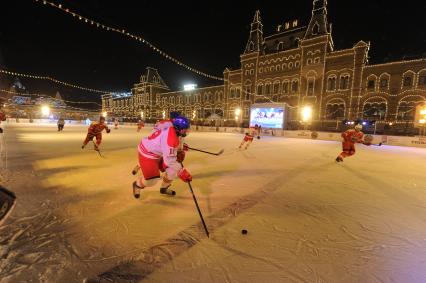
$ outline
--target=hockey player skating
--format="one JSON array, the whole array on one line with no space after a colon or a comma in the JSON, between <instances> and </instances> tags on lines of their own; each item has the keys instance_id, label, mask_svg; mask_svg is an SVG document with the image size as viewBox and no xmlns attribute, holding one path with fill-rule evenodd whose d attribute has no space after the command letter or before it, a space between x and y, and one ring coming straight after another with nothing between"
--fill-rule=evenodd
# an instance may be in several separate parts
<instances>
[{"instance_id":1,"label":"hockey player skating","mask_svg":"<svg viewBox=\"0 0 426 283\"><path fill-rule=\"evenodd\" d=\"M139 120L137 124L137 132L141 132L140 131L144 126L144 122L141 120Z\"/></svg>"},{"instance_id":2,"label":"hockey player skating","mask_svg":"<svg viewBox=\"0 0 426 283\"><path fill-rule=\"evenodd\" d=\"M110 133L110 129L108 127L105 122L105 117L101 116L99 120L100 121L96 121L92 122L88 129L88 132L86 138L83 143L81 147L82 149L86 146L88 142L94 140L92 139L96 137L96 143L94 143L94 149L99 152L99 147L101 143L102 139L102 131L105 129L107 133Z\"/></svg>"},{"instance_id":3,"label":"hockey player skating","mask_svg":"<svg viewBox=\"0 0 426 283\"><path fill-rule=\"evenodd\" d=\"M65 121L61 116L58 120L57 124L58 128L58 131L62 131L64 127L65 123Z\"/></svg>"},{"instance_id":4,"label":"hockey player skating","mask_svg":"<svg viewBox=\"0 0 426 283\"><path fill-rule=\"evenodd\" d=\"M355 125L354 129L350 129L342 133L341 135L343 139L342 143L342 147L343 151L340 154L336 159L337 162L343 162L343 159L347 157L351 156L355 154L355 143L362 143L366 145L371 145L371 143L368 143L364 141L364 135L362 131L362 125L360 124L356 124L358 125Z\"/></svg>"},{"instance_id":5,"label":"hockey player skating","mask_svg":"<svg viewBox=\"0 0 426 283\"><path fill-rule=\"evenodd\" d=\"M257 136L258 139L260 139L260 134L259 127L256 123L254 127L250 127L247 133L245 133L245 136L239 147L240 150L244 145L246 143L247 143L244 148L245 149L247 149L252 142L254 137Z\"/></svg>"},{"instance_id":6,"label":"hockey player skating","mask_svg":"<svg viewBox=\"0 0 426 283\"><path fill-rule=\"evenodd\" d=\"M141 189L154 186L160 179L160 171L164 173L159 193L171 195L175 195L175 192L169 188L173 180L178 177L185 182L190 182L192 178L191 174L182 166L181 161L183 161L182 156L178 157L178 151L180 143L179 137L185 137L190 125L190 121L185 117L179 116L171 120L169 126L154 130L148 137L142 139L138 147L138 154L139 164L142 174L133 184L133 193L135 198L139 198Z\"/></svg>"},{"instance_id":7,"label":"hockey player skating","mask_svg":"<svg viewBox=\"0 0 426 283\"><path fill-rule=\"evenodd\" d=\"M1 121L5 121L6 119L6 115L2 112L0 112L0 123L1 125ZM3 130L0 126L0 133L3 133Z\"/></svg>"},{"instance_id":8,"label":"hockey player skating","mask_svg":"<svg viewBox=\"0 0 426 283\"><path fill-rule=\"evenodd\" d=\"M114 129L118 129L119 123L118 119L116 117L114 120Z\"/></svg>"}]
</instances>

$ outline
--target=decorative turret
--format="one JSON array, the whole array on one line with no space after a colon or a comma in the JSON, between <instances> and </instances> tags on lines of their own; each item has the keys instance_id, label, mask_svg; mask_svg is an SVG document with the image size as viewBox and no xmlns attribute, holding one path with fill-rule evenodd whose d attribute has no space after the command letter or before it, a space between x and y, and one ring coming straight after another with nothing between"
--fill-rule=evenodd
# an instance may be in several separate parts
<instances>
[{"instance_id":1,"label":"decorative turret","mask_svg":"<svg viewBox=\"0 0 426 283\"><path fill-rule=\"evenodd\" d=\"M330 33L329 26L327 23L327 10L326 8L327 4L327 0L314 0L313 2L313 6L312 15L307 29L304 38L307 39L315 37L319 35L322 35Z\"/></svg>"},{"instance_id":2,"label":"decorative turret","mask_svg":"<svg viewBox=\"0 0 426 283\"><path fill-rule=\"evenodd\" d=\"M253 21L251 25L251 29L249 38L245 49L244 54L253 52L257 52L261 51L261 49L263 42L263 26L261 22L260 13L258 9L255 13Z\"/></svg>"}]
</instances>

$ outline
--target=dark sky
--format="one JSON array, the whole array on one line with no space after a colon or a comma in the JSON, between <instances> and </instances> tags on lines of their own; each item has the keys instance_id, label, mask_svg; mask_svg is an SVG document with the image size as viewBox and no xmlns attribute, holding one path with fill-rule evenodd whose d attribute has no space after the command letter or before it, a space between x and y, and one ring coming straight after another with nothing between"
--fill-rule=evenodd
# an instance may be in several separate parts
<instances>
[{"instance_id":1,"label":"dark sky","mask_svg":"<svg viewBox=\"0 0 426 283\"><path fill-rule=\"evenodd\" d=\"M0 46L7 69L21 72L52 76L58 79L100 89L120 91L129 90L148 66L158 68L160 74L173 90L180 89L184 81L192 81L201 86L213 85L221 82L207 79L187 71L162 57L144 45L115 34L91 27L58 10L30 0L2 1L0 8ZM252 19L256 9L260 9L265 35L272 34L278 24L295 19L307 24L311 14L312 0L284 1L144 1L104 1L100 0L58 1L52 0L85 16L110 25L125 28L135 34L141 35L165 52L198 69L221 77L225 67L239 68L239 57L246 44ZM360 40L371 41L370 62L376 63L413 56L426 56L426 23L425 19L426 1L414 1L362 0L352 1L328 0L328 19L333 25L333 36L336 49L348 48ZM68 99L92 100L99 95L72 90L49 83L26 79L21 80L32 92L54 93L57 89Z\"/></svg>"}]
</instances>

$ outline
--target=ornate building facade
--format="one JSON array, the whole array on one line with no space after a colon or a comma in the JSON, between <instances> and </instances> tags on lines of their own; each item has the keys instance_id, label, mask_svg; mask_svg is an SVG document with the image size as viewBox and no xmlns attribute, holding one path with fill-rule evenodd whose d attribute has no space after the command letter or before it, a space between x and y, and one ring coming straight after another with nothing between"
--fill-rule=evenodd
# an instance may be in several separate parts
<instances>
[{"instance_id":1,"label":"ornate building facade","mask_svg":"<svg viewBox=\"0 0 426 283\"><path fill-rule=\"evenodd\" d=\"M327 20L327 0L314 0L311 18L307 26L299 25L298 21L292 21L278 26L275 34L264 36L260 13L256 10L244 53L240 55L241 68L236 70L224 69L224 84L196 89L192 91L171 91L155 69L148 68L128 97L116 97L112 95L104 95L102 99L103 110L121 116L160 119L167 116L170 111L176 110L193 119L207 119L215 114L225 120L234 120L234 110L240 107L242 121L247 122L249 118L249 108L254 103L286 103L293 109L291 117L294 121L299 119L298 109L308 105L313 108L313 120L326 121L358 118L392 122L413 121L417 104L426 102L426 59L420 59L371 65L368 61L370 44L361 40L348 49L335 50L333 42L331 26Z\"/></svg>"}]
</instances>

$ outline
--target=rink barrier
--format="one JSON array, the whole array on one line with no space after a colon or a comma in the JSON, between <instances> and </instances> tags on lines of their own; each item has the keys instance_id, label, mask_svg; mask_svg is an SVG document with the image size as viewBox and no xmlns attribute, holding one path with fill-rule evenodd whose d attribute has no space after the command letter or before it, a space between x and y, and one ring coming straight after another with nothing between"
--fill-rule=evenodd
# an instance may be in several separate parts
<instances>
[{"instance_id":1,"label":"rink barrier","mask_svg":"<svg viewBox=\"0 0 426 283\"><path fill-rule=\"evenodd\" d=\"M330 141L341 141L341 133L331 132L325 132L309 131L297 130L293 131L276 129L262 129L261 136L271 136L292 138L311 139ZM386 145L405 146L426 148L426 137L420 136L416 136L412 137L404 136L376 135L371 135L373 138L373 143L383 143ZM243 134L248 131L248 128L226 127L198 126L191 126L191 131L210 132L215 132L232 133ZM38 124L45 124L56 125L58 121L46 119L34 119L31 123ZM6 123L15 124L25 124L30 123L29 119L22 119L8 118ZM85 125L85 121L73 120L65 120L67 125ZM137 123L126 123L120 123L120 126L126 126L137 127ZM154 124L145 124L145 128L152 128ZM112 125L110 122L108 125Z\"/></svg>"},{"instance_id":2,"label":"rink barrier","mask_svg":"<svg viewBox=\"0 0 426 283\"><path fill-rule=\"evenodd\" d=\"M275 129L262 129L261 136L271 136L291 138L312 139L322 140L327 141L333 141L342 142L341 133L331 132L327 132L295 130L295 131ZM418 136L411 137L407 136L374 135L371 135L373 139L372 138L372 143L379 144L377 143L382 143L386 145L402 146L417 147L426 148L426 137ZM248 128L220 127L197 126L195 127L191 127L191 131L210 132L238 133L242 134L248 131Z\"/></svg>"}]
</instances>

